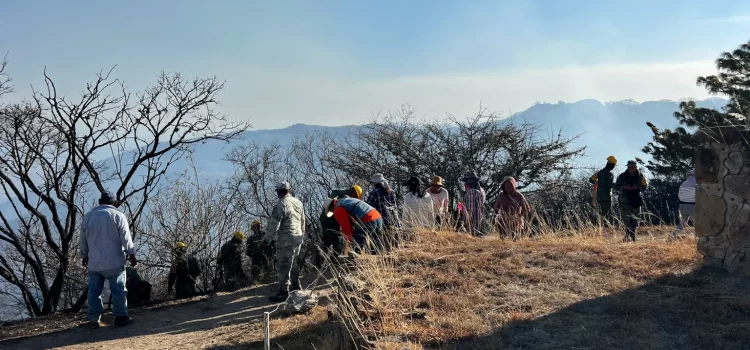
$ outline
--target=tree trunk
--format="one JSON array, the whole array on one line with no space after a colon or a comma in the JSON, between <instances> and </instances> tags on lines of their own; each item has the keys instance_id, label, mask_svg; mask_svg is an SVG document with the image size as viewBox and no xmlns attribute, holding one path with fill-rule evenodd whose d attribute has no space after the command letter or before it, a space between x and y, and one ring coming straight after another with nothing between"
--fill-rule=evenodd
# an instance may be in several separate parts
<instances>
[{"instance_id":1,"label":"tree trunk","mask_svg":"<svg viewBox=\"0 0 750 350\"><path fill-rule=\"evenodd\" d=\"M55 278L51 286L47 295L44 295L44 303L43 307L41 311L41 315L49 315L57 311L57 309L62 291L66 267L67 264L61 263Z\"/></svg>"},{"instance_id":2,"label":"tree trunk","mask_svg":"<svg viewBox=\"0 0 750 350\"><path fill-rule=\"evenodd\" d=\"M70 312L74 313L78 313L86 302L87 300L88 291L88 287L86 287L70 310Z\"/></svg>"}]
</instances>

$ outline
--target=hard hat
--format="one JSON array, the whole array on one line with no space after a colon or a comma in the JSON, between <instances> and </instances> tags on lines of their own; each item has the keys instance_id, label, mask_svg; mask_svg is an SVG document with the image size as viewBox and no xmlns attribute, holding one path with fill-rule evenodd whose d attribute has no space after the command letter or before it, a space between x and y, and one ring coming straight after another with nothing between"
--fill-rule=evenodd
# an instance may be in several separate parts
<instances>
[{"instance_id":1,"label":"hard hat","mask_svg":"<svg viewBox=\"0 0 750 350\"><path fill-rule=\"evenodd\" d=\"M186 244L182 242L177 242L175 245L174 249L183 248L187 247L186 246Z\"/></svg>"},{"instance_id":2,"label":"hard hat","mask_svg":"<svg viewBox=\"0 0 750 350\"><path fill-rule=\"evenodd\" d=\"M611 163L616 165L617 164L617 160L615 156L610 156L605 159L609 162L607 163Z\"/></svg>"},{"instance_id":3,"label":"hard hat","mask_svg":"<svg viewBox=\"0 0 750 350\"><path fill-rule=\"evenodd\" d=\"M276 185L276 190L287 190L291 189L291 187L289 183L285 181L283 182L281 182Z\"/></svg>"},{"instance_id":4,"label":"hard hat","mask_svg":"<svg viewBox=\"0 0 750 350\"><path fill-rule=\"evenodd\" d=\"M245 237L244 233L243 233L239 231L235 232L233 236L236 238L241 239L239 240L244 240L245 238Z\"/></svg>"},{"instance_id":5,"label":"hard hat","mask_svg":"<svg viewBox=\"0 0 750 350\"><path fill-rule=\"evenodd\" d=\"M338 198L327 198L324 203L323 207L323 211L326 212L326 216L328 217L332 217L333 215L332 205L336 200Z\"/></svg>"},{"instance_id":6,"label":"hard hat","mask_svg":"<svg viewBox=\"0 0 750 350\"><path fill-rule=\"evenodd\" d=\"M352 190L353 188L356 194L356 198L361 200L363 192L362 188L358 185L354 184L356 185L352 185Z\"/></svg>"},{"instance_id":7,"label":"hard hat","mask_svg":"<svg viewBox=\"0 0 750 350\"><path fill-rule=\"evenodd\" d=\"M253 227L261 225L261 221L260 220L256 220L252 223L251 227Z\"/></svg>"}]
</instances>

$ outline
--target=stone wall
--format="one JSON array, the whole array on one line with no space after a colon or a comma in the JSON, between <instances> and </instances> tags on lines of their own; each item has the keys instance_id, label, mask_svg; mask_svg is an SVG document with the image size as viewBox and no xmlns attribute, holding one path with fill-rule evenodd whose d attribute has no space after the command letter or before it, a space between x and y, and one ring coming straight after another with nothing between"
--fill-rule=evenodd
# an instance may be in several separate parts
<instances>
[{"instance_id":1,"label":"stone wall","mask_svg":"<svg viewBox=\"0 0 750 350\"><path fill-rule=\"evenodd\" d=\"M704 263L709 266L723 267L730 272L750 275L750 132L731 128L722 128L699 134L702 147L696 153L696 178L697 182L695 230L698 241L698 250L704 257Z\"/></svg>"}]
</instances>

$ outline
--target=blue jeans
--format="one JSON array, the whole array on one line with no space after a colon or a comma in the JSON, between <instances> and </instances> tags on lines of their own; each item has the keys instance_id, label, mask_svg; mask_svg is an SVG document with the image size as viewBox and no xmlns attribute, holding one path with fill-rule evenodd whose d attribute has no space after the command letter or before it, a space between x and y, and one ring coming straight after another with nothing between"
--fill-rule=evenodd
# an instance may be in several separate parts
<instances>
[{"instance_id":1,"label":"blue jeans","mask_svg":"<svg viewBox=\"0 0 750 350\"><path fill-rule=\"evenodd\" d=\"M358 252L365 248L366 243L366 239L368 236L372 239L373 243L377 249L382 249L381 238L384 227L384 220L380 218L368 223L355 223L354 228L354 233L353 238L357 245L355 249Z\"/></svg>"},{"instance_id":2,"label":"blue jeans","mask_svg":"<svg viewBox=\"0 0 750 350\"><path fill-rule=\"evenodd\" d=\"M128 315L127 308L127 298L126 277L125 266L111 270L98 272L94 271L88 271L88 305L87 318L89 322L98 322L103 311L103 307L101 295L103 291L105 280L109 281L110 291L112 296L113 310L113 316L118 317Z\"/></svg>"}]
</instances>

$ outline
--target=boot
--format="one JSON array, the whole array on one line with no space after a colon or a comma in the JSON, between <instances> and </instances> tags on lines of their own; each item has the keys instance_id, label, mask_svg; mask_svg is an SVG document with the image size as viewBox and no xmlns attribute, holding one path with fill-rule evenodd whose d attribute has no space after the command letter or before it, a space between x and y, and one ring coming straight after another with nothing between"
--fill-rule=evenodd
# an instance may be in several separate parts
<instances>
[{"instance_id":1,"label":"boot","mask_svg":"<svg viewBox=\"0 0 750 350\"><path fill-rule=\"evenodd\" d=\"M120 327L129 325L133 323L133 319L127 316L119 316L115 318L114 322L115 326L116 326Z\"/></svg>"}]
</instances>

